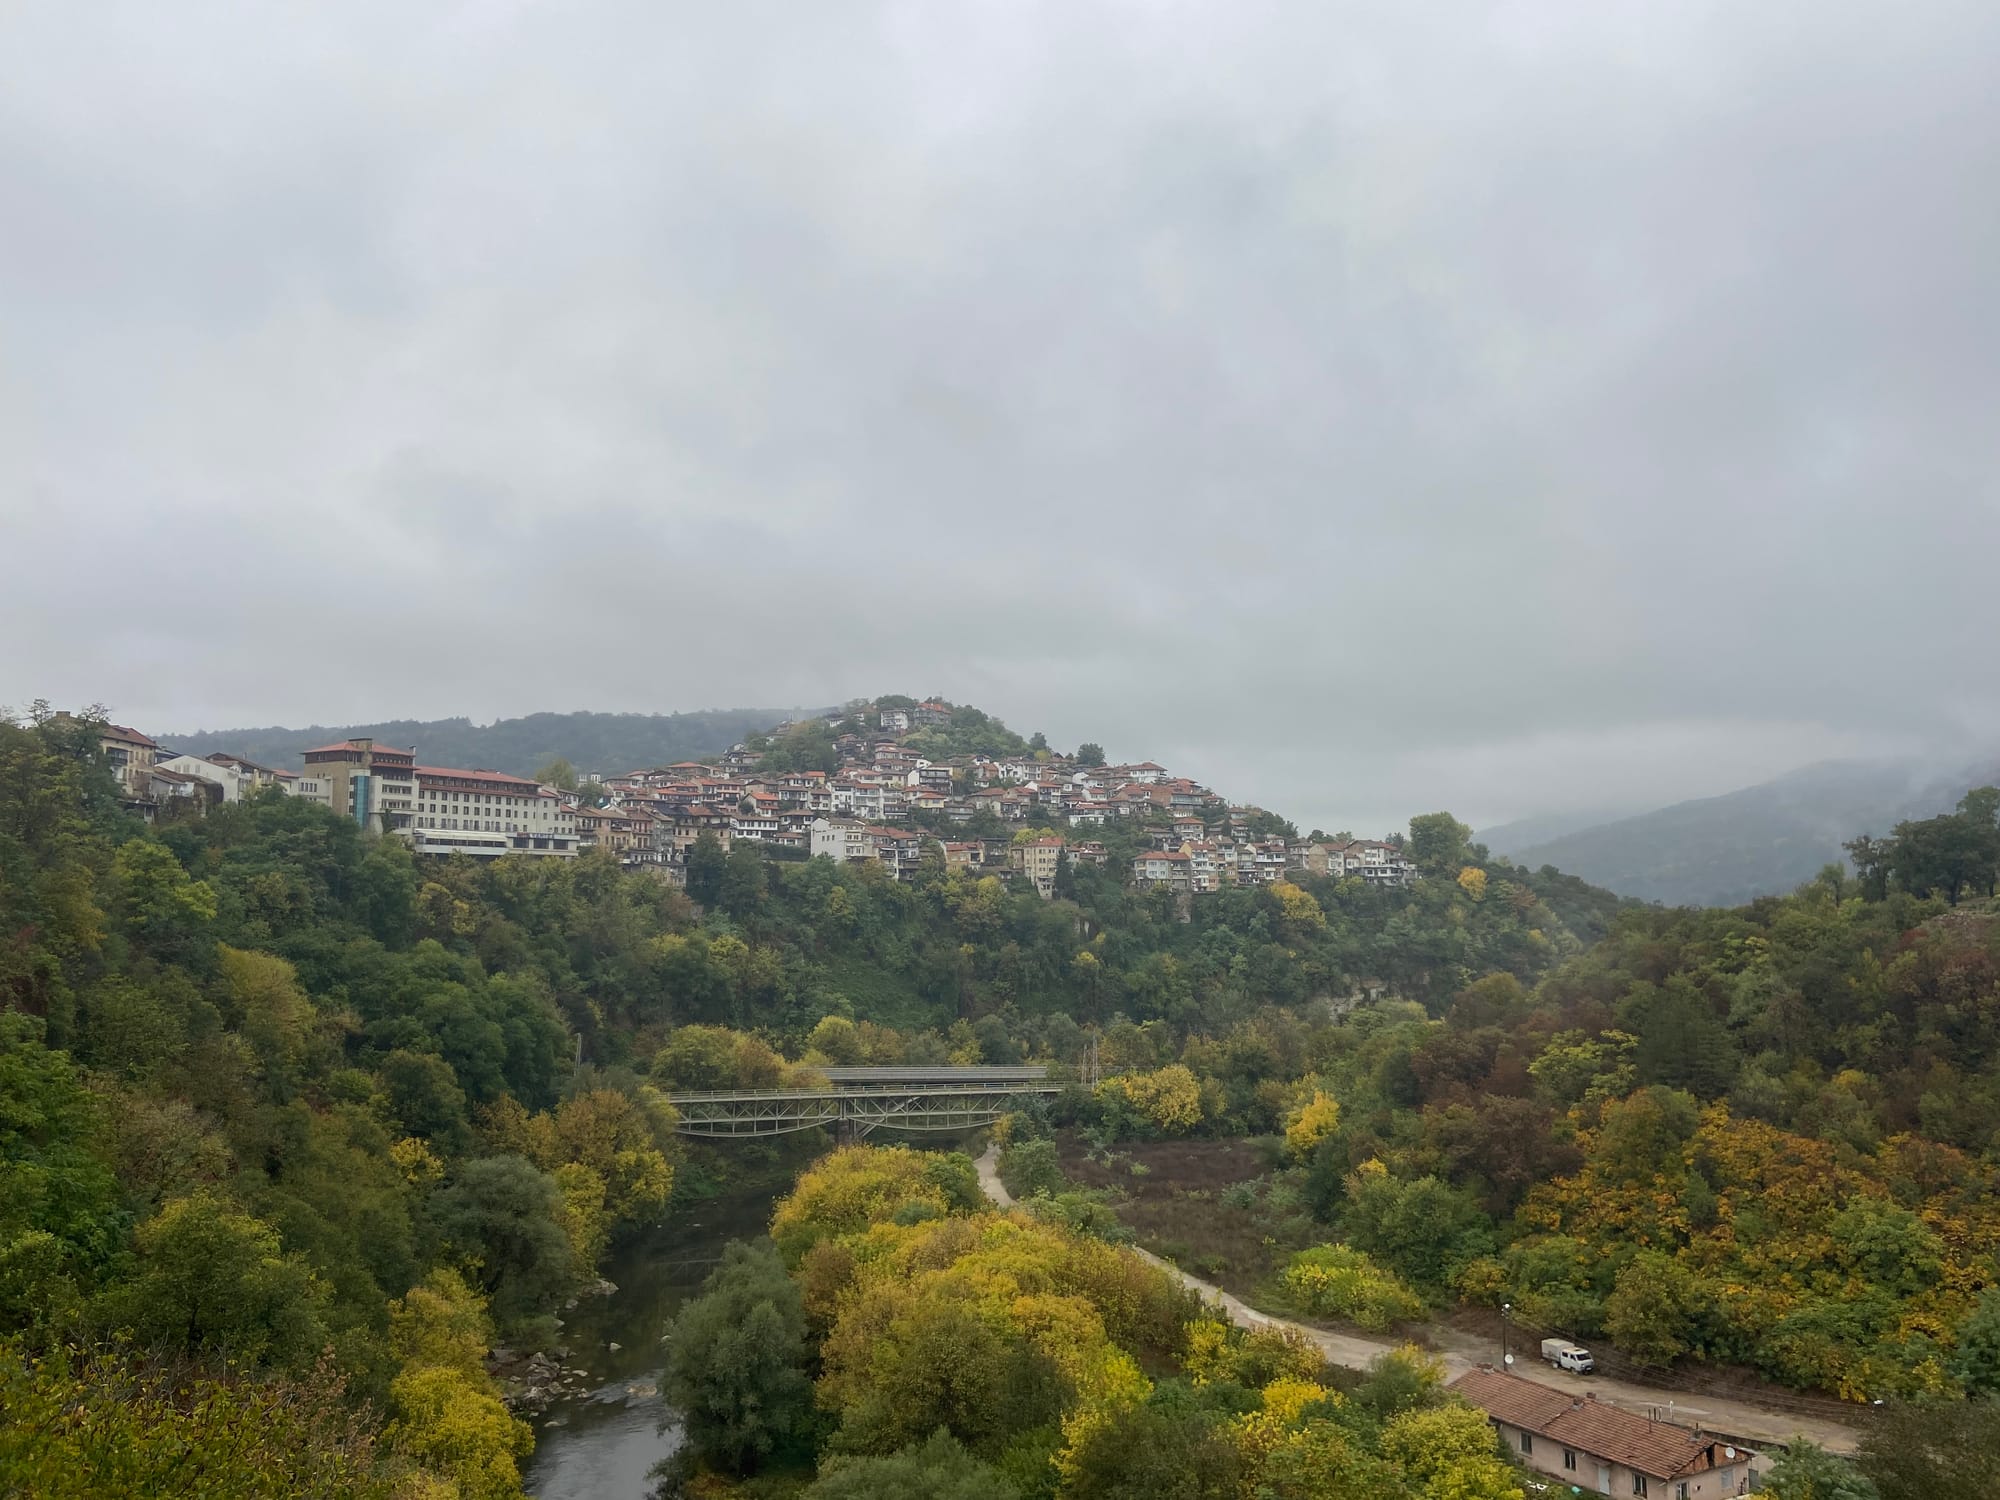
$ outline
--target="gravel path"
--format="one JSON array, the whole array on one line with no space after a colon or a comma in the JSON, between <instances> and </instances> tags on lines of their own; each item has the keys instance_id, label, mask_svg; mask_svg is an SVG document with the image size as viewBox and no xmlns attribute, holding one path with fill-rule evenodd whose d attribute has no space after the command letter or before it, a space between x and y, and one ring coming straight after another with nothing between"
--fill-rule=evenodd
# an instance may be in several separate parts
<instances>
[{"instance_id":1,"label":"gravel path","mask_svg":"<svg viewBox=\"0 0 2000 1500\"><path fill-rule=\"evenodd\" d=\"M1731 1436L1780 1444L1803 1435L1837 1453L1853 1453L1858 1445L1857 1429L1828 1419L1782 1412L1738 1399L1681 1391L1666 1391L1604 1377L1582 1377L1554 1370L1524 1357L1514 1365L1514 1374L1575 1395L1594 1393L1600 1401L1691 1426L1703 1425ZM1233 1295L1135 1246L1133 1251L1223 1309L1232 1322L1246 1328L1274 1326L1296 1329L1313 1339L1331 1363L1361 1370L1393 1344L1326 1330L1256 1311ZM1440 1352L1448 1379L1455 1378L1498 1354L1452 1330L1437 1328L1437 1337L1449 1346ZM975 1162L982 1189L1003 1210L1017 1206L997 1175L998 1146L989 1146Z\"/></svg>"}]
</instances>

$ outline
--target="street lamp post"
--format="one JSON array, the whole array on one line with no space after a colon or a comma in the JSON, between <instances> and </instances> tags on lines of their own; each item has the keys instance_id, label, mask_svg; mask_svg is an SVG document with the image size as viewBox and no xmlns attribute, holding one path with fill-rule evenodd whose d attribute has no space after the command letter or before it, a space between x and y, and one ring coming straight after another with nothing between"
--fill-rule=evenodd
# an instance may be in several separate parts
<instances>
[{"instance_id":1,"label":"street lamp post","mask_svg":"<svg viewBox=\"0 0 2000 1500\"><path fill-rule=\"evenodd\" d=\"M1510 1367L1514 1361L1509 1346L1509 1334L1511 1318L1511 1302L1503 1302L1502 1309L1502 1320L1503 1368Z\"/></svg>"}]
</instances>

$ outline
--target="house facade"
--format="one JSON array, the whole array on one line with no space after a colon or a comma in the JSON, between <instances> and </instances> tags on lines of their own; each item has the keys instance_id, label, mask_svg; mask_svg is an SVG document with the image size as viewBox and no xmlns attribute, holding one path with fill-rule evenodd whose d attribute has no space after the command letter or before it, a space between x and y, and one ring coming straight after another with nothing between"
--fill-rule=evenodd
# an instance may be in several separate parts
<instances>
[{"instance_id":1,"label":"house facade","mask_svg":"<svg viewBox=\"0 0 2000 1500\"><path fill-rule=\"evenodd\" d=\"M819 818L811 824L809 849L812 857L827 857L838 863L855 862L877 858L876 842L865 825L856 820Z\"/></svg>"},{"instance_id":2,"label":"house facade","mask_svg":"<svg viewBox=\"0 0 2000 1500\"><path fill-rule=\"evenodd\" d=\"M1031 840L1015 845L1011 851L1013 868L1026 877L1044 900L1052 898L1056 874L1065 846L1065 841L1058 837Z\"/></svg>"},{"instance_id":3,"label":"house facade","mask_svg":"<svg viewBox=\"0 0 2000 1500\"><path fill-rule=\"evenodd\" d=\"M148 774L156 763L160 748L154 740L134 729L114 724L104 724L99 740L107 764L125 797L131 800L145 800L150 794Z\"/></svg>"},{"instance_id":4,"label":"house facade","mask_svg":"<svg viewBox=\"0 0 2000 1500\"><path fill-rule=\"evenodd\" d=\"M1178 850L1166 851L1155 850L1140 854L1134 859L1133 878L1136 884L1151 886L1162 886L1179 891L1188 891L1191 886L1191 860L1189 855Z\"/></svg>"}]
</instances>

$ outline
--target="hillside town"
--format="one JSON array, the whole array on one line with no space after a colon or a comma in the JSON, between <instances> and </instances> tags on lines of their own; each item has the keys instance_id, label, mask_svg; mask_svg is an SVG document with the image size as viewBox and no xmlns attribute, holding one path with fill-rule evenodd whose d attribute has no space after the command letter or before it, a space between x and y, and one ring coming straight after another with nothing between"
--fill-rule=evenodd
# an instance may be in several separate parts
<instances>
[{"instance_id":1,"label":"hillside town","mask_svg":"<svg viewBox=\"0 0 2000 1500\"><path fill-rule=\"evenodd\" d=\"M682 886L690 852L705 835L725 849L744 842L778 857L880 863L894 878L908 879L929 859L1023 880L1045 898L1055 897L1066 867L1109 865L1113 846L1135 851L1119 860L1130 883L1188 896L1277 882L1293 871L1394 887L1416 878L1399 842L1338 835L1300 838L1264 809L1230 803L1206 786L1151 761L1112 765L1043 747L927 755L933 741L969 715L988 742L1019 741L983 713L934 699L853 703L813 721L791 721L709 760L537 780L494 770L420 765L418 747L393 747L362 736L308 749L298 771L259 764L237 754L179 754L129 726L104 725L101 744L129 806L151 819L169 821L268 790L337 809L371 832L399 837L424 856L571 858L595 849ZM801 768L787 748L808 742L831 767Z\"/></svg>"}]
</instances>

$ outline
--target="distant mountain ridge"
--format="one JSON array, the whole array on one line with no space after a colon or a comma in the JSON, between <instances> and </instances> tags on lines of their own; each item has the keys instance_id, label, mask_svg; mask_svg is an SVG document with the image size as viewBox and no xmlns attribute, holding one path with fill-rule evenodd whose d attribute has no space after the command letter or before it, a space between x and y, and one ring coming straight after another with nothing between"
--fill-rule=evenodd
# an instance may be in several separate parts
<instances>
[{"instance_id":1,"label":"distant mountain ridge","mask_svg":"<svg viewBox=\"0 0 2000 1500\"><path fill-rule=\"evenodd\" d=\"M392 746L416 746L419 763L490 769L528 777L552 758L563 757L581 772L608 774L718 754L748 736L810 711L794 709L730 709L664 714L578 712L533 714L480 726L463 717L431 721L406 720L335 726L246 728L157 735L162 746L199 755L225 750L280 769L299 769L304 750L354 736L369 736Z\"/></svg>"},{"instance_id":2,"label":"distant mountain ridge","mask_svg":"<svg viewBox=\"0 0 2000 1500\"><path fill-rule=\"evenodd\" d=\"M1529 843L1537 819L1505 825L1479 837L1492 848L1533 869L1547 864L1623 895L1670 905L1725 906L1792 890L1828 863L1844 859L1843 842L1863 833L1886 834L1896 822L1949 811L1970 787L2000 780L2000 763L1947 774L1909 761L1825 761L1767 782L1715 797L1693 800Z\"/></svg>"}]
</instances>

